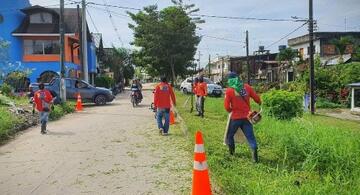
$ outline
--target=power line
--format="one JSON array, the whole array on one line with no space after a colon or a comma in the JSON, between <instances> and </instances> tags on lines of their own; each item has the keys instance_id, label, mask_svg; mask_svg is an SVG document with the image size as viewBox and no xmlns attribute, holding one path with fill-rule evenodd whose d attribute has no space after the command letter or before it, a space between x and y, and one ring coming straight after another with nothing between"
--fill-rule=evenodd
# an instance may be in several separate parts
<instances>
[{"instance_id":1,"label":"power line","mask_svg":"<svg viewBox=\"0 0 360 195\"><path fill-rule=\"evenodd\" d=\"M119 40L122 46L124 46L124 44L121 38L117 28L114 21L111 13L109 9L110 6L107 4L106 0L103 0L104 4L105 2L106 9L109 15L110 20L114 30L117 36L117 37ZM89 2L89 4L93 4L95 3Z\"/></svg>"},{"instance_id":2,"label":"power line","mask_svg":"<svg viewBox=\"0 0 360 195\"><path fill-rule=\"evenodd\" d=\"M113 15L118 17L125 18L131 18L131 17L125 14L120 13L110 10L109 10ZM87 7L92 7L90 8L96 9L100 11L103 11L107 13L109 12L105 9L93 6L89 6Z\"/></svg>"},{"instance_id":3,"label":"power line","mask_svg":"<svg viewBox=\"0 0 360 195\"><path fill-rule=\"evenodd\" d=\"M278 19L264 18L246 17L228 16L220 16L214 15L196 14L191 14L191 16L205 17L210 18L226 19L237 20L248 20L265 21L283 22L298 22L298 20L290 19Z\"/></svg>"},{"instance_id":4,"label":"power line","mask_svg":"<svg viewBox=\"0 0 360 195\"><path fill-rule=\"evenodd\" d=\"M306 25L308 22L305 22L305 23L295 29L289 33L283 36L283 37L267 46L265 47L268 48L269 48L278 43L289 36L297 31Z\"/></svg>"},{"instance_id":5,"label":"power line","mask_svg":"<svg viewBox=\"0 0 360 195\"><path fill-rule=\"evenodd\" d=\"M197 14L190 14L190 16L204 17L211 18L225 19L238 20L250 20L263 21L282 22L301 22L304 20L292 19L283 19L265 18L247 17L229 16L219 16L215 15ZM111 5L103 4L92 2L88 2L88 4L90 4L100 6L110 7L128 10L142 11L142 9L138 8L122 6L115 5Z\"/></svg>"},{"instance_id":6,"label":"power line","mask_svg":"<svg viewBox=\"0 0 360 195\"><path fill-rule=\"evenodd\" d=\"M243 41L241 41L225 38L221 37L217 37L203 34L200 34L200 36L202 36L214 39L222 40L226 41L239 43L243 43Z\"/></svg>"},{"instance_id":7,"label":"power line","mask_svg":"<svg viewBox=\"0 0 360 195\"><path fill-rule=\"evenodd\" d=\"M104 6L108 8L110 7L122 9L128 10L132 10L141 11L142 9L130 7L121 6L113 5L109 5L105 3L106 4L101 4L93 2L88 2L88 4L96 5L100 6Z\"/></svg>"},{"instance_id":8,"label":"power line","mask_svg":"<svg viewBox=\"0 0 360 195\"><path fill-rule=\"evenodd\" d=\"M95 23L89 11L88 10L87 8L86 10L87 12L94 27L97 32L100 32L95 24Z\"/></svg>"}]
</instances>

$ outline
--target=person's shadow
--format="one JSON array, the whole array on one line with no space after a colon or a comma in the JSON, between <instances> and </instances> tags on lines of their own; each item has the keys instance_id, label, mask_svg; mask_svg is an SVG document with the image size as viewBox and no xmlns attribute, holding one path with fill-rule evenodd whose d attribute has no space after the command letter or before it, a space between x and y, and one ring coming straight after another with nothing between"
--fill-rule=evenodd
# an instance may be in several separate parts
<instances>
[{"instance_id":1,"label":"person's shadow","mask_svg":"<svg viewBox=\"0 0 360 195\"><path fill-rule=\"evenodd\" d=\"M47 135L62 136L71 136L76 134L74 132L66 131L64 132L50 131L48 129L47 134Z\"/></svg>"}]
</instances>

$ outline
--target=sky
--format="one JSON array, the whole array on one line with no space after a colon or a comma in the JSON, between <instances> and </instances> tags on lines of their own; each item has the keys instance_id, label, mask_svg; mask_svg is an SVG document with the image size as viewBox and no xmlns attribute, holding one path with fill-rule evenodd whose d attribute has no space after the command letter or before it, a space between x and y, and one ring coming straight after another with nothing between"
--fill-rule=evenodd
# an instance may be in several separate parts
<instances>
[{"instance_id":1,"label":"sky","mask_svg":"<svg viewBox=\"0 0 360 195\"><path fill-rule=\"evenodd\" d=\"M238 20L215 18L204 18L206 23L198 25L197 35L204 35L198 47L198 51L195 58L198 58L200 50L200 61L202 66L206 65L210 56L212 60L220 56L228 55L233 56L242 56L246 55L245 43L246 29L249 33L249 42L250 54L257 50L259 46L264 46L272 52L278 52L278 45L287 45L287 39L306 34L308 29L307 24L287 37L284 37L299 27L304 23L293 21L279 22L251 20ZM197 14L237 17L246 17L276 19L289 19L293 16L304 18L308 17L308 0L184 0L186 4L194 3L200 10ZM314 17L317 21L317 31L360 31L360 0L314 0ZM113 25L105 6L89 5L87 17L89 27L92 32L98 32L102 33L105 47L118 46L123 46L129 48L133 48L130 44L133 39L133 31L127 27L132 21L126 14L127 10L116 8L109 8L113 19ZM126 7L141 8L150 5L158 5L159 9L172 5L171 0L86 0L102 4L114 5ZM59 0L30 0L31 4L44 6L55 5L59 5ZM65 0L66 7L73 7L76 5L71 5L71 0Z\"/></svg>"}]
</instances>

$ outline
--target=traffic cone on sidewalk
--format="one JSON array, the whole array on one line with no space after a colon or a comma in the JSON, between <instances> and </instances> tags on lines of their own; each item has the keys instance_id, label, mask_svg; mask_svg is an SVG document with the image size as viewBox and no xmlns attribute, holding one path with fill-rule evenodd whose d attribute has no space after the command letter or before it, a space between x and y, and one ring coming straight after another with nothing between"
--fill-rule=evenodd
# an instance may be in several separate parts
<instances>
[{"instance_id":1,"label":"traffic cone on sidewalk","mask_svg":"<svg viewBox=\"0 0 360 195\"><path fill-rule=\"evenodd\" d=\"M202 139L202 134L199 130L198 132L197 130L195 138L196 140L194 152L194 159L193 176L192 195L211 195L211 189L209 176L208 169L205 152L203 138Z\"/></svg>"},{"instance_id":2,"label":"traffic cone on sidewalk","mask_svg":"<svg viewBox=\"0 0 360 195\"><path fill-rule=\"evenodd\" d=\"M81 98L80 92L77 97L77 102L75 110L78 111L83 111L82 103Z\"/></svg>"},{"instance_id":3,"label":"traffic cone on sidewalk","mask_svg":"<svg viewBox=\"0 0 360 195\"><path fill-rule=\"evenodd\" d=\"M170 112L170 116L168 117L170 117L169 121L170 125L176 124L175 123L175 116L173 111L171 109Z\"/></svg>"}]
</instances>

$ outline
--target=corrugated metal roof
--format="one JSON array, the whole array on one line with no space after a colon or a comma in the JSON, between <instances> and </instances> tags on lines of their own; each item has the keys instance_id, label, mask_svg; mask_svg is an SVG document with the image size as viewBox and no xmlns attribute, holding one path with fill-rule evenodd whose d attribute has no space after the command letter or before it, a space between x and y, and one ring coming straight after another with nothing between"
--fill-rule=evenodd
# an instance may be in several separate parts
<instances>
[{"instance_id":1,"label":"corrugated metal roof","mask_svg":"<svg viewBox=\"0 0 360 195\"><path fill-rule=\"evenodd\" d=\"M353 87L360 87L360 82L358 83L353 83L348 85L348 86Z\"/></svg>"}]
</instances>

